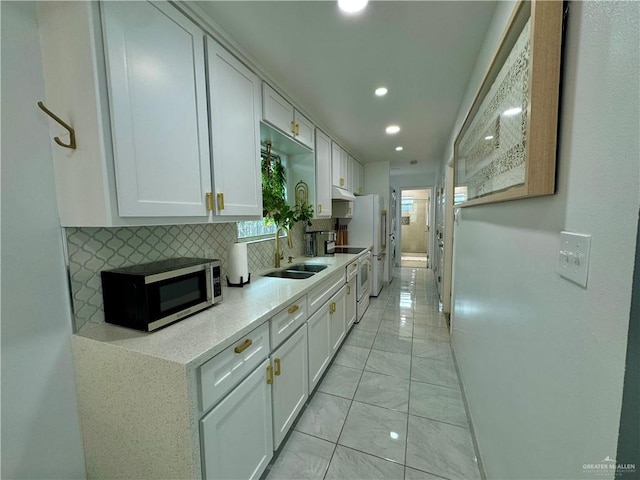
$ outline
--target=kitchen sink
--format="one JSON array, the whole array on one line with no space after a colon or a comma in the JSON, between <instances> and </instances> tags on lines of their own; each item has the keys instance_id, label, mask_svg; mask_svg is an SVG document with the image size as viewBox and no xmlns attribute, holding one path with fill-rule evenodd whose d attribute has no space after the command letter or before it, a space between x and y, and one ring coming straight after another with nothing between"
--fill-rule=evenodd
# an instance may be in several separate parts
<instances>
[{"instance_id":1,"label":"kitchen sink","mask_svg":"<svg viewBox=\"0 0 640 480\"><path fill-rule=\"evenodd\" d=\"M301 263L303 264L298 264L290 266L291 267L286 267L285 271L311 272L317 273L329 267L327 265L308 263Z\"/></svg>"},{"instance_id":2,"label":"kitchen sink","mask_svg":"<svg viewBox=\"0 0 640 480\"><path fill-rule=\"evenodd\" d=\"M264 275L264 276L269 277L281 278L290 279L305 279L314 276L315 272L306 271L286 270L277 270Z\"/></svg>"}]
</instances>

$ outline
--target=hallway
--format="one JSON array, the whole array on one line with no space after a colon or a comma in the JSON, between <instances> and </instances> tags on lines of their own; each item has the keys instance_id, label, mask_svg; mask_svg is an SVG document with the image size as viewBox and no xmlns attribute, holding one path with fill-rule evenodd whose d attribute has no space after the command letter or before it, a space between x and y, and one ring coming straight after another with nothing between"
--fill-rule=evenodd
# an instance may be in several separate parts
<instances>
[{"instance_id":1,"label":"hallway","mask_svg":"<svg viewBox=\"0 0 640 480\"><path fill-rule=\"evenodd\" d=\"M317 390L310 398L307 405L275 460L265 473L266 479L472 479L480 477L453 359L444 317L438 310L438 300L433 272L429 268L397 268L396 277L390 286L385 287L378 298L372 298L370 306L361 322L353 327Z\"/></svg>"}]
</instances>

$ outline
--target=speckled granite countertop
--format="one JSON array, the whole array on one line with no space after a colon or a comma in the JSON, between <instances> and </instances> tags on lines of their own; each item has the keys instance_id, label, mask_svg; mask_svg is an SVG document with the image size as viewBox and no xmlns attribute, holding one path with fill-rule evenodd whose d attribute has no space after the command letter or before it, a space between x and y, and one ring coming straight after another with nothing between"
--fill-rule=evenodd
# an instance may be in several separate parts
<instances>
[{"instance_id":1,"label":"speckled granite countertop","mask_svg":"<svg viewBox=\"0 0 640 480\"><path fill-rule=\"evenodd\" d=\"M98 324L87 324L75 335L154 357L182 364L188 367L197 367L223 350L266 321L292 301L308 292L325 279L363 254L337 254L332 257L301 257L293 259L293 263L309 262L329 265L329 267L307 279L285 279L260 276L260 273L267 273L273 269L252 274L251 284L241 288L233 288L223 287L223 301L208 309L152 333L142 332L106 323Z\"/></svg>"}]
</instances>

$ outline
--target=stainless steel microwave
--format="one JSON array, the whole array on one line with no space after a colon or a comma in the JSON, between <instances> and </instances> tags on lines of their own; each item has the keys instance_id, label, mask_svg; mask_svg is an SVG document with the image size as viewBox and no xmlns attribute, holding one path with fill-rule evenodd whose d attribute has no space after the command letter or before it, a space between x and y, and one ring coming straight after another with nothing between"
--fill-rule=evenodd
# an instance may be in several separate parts
<instances>
[{"instance_id":1,"label":"stainless steel microwave","mask_svg":"<svg viewBox=\"0 0 640 480\"><path fill-rule=\"evenodd\" d=\"M144 331L152 331L182 319L209 307L222 300L220 260L190 258L176 258L114 269L101 271L105 322Z\"/></svg>"}]
</instances>

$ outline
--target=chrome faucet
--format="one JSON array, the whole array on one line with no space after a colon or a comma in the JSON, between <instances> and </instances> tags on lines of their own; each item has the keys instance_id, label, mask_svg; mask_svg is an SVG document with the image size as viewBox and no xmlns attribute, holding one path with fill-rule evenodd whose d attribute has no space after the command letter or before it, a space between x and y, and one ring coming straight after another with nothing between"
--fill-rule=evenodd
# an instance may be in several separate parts
<instances>
[{"instance_id":1,"label":"chrome faucet","mask_svg":"<svg viewBox=\"0 0 640 480\"><path fill-rule=\"evenodd\" d=\"M287 244L289 249L293 248L292 247L292 241L290 231L287 227L282 226L277 229L275 236L275 265L274 263L275 268L280 268L280 260L284 258L283 249L280 249L279 239L280 237L280 231L282 230L286 232L287 238Z\"/></svg>"}]
</instances>

